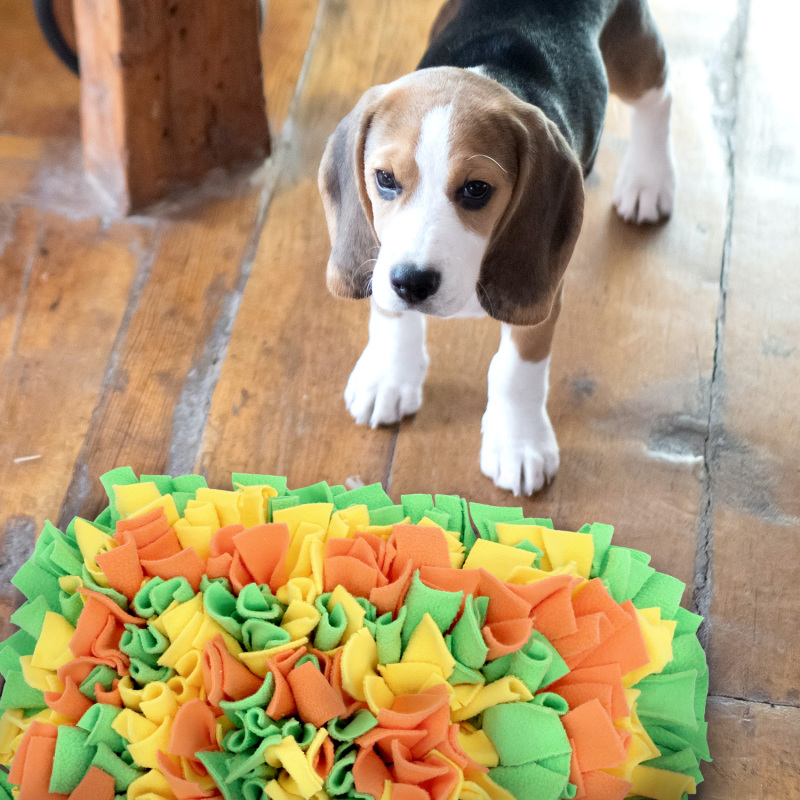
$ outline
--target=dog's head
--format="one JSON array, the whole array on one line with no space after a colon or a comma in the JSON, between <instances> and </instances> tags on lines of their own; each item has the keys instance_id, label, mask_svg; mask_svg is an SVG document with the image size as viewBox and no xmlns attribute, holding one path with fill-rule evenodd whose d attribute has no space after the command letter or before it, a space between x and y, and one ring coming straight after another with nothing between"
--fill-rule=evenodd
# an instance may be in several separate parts
<instances>
[{"instance_id":1,"label":"dog's head","mask_svg":"<svg viewBox=\"0 0 800 800\"><path fill-rule=\"evenodd\" d=\"M583 184L580 163L558 129L538 108L521 101L497 82L470 71L452 68L436 68L417 71L393 83L370 89L330 137L320 168L319 181L333 247L327 269L328 287L337 296L357 298L373 294L378 305L389 311L417 310L442 317L456 314L476 295L490 316L512 324L531 325L546 318L577 239L583 215Z\"/></svg>"}]
</instances>

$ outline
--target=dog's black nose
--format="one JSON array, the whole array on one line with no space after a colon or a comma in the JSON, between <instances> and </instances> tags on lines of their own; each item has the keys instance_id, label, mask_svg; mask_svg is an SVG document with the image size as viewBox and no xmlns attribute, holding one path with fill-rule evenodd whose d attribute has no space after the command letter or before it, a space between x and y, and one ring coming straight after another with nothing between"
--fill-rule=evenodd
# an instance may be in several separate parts
<instances>
[{"instance_id":1,"label":"dog's black nose","mask_svg":"<svg viewBox=\"0 0 800 800\"><path fill-rule=\"evenodd\" d=\"M411 304L422 302L437 291L441 283L441 273L433 269L421 268L405 264L393 267L390 273L390 280L392 288L400 298Z\"/></svg>"}]
</instances>

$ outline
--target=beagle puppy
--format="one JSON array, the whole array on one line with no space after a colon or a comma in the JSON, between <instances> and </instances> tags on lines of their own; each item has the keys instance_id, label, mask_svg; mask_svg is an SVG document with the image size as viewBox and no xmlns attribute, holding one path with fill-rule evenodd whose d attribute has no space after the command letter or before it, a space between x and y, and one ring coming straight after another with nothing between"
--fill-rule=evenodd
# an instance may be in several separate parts
<instances>
[{"instance_id":1,"label":"beagle puppy","mask_svg":"<svg viewBox=\"0 0 800 800\"><path fill-rule=\"evenodd\" d=\"M391 83L370 88L330 137L320 166L319 183L332 245L326 276L329 290L338 297L371 298L369 342L351 374L344 397L356 423L391 424L419 410L428 362L425 340L425 314L446 317L488 315L502 322L501 343L488 372L488 402L482 425L481 470L500 487L529 495L553 479L559 464L558 445L546 408L551 341L561 305L564 274L581 228L584 201L583 178L591 171L599 144L610 89L633 107L631 139L614 188L614 205L625 221L655 222L672 212L674 173L669 134L671 100L664 47L645 0L448 0L439 14L418 70Z\"/></svg>"}]
</instances>

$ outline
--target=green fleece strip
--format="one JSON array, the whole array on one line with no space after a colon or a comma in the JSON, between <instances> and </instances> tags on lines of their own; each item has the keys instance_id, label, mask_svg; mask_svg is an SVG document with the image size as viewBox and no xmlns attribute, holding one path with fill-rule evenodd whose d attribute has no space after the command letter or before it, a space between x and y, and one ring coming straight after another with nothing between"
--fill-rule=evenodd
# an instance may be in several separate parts
<instances>
[{"instance_id":1,"label":"green fleece strip","mask_svg":"<svg viewBox=\"0 0 800 800\"><path fill-rule=\"evenodd\" d=\"M661 674L649 676L635 685L641 692L637 706L637 712L643 723L647 720L658 723L669 722L692 728L697 728L697 719L695 713L694 702L697 673L693 670L665 675Z\"/></svg>"},{"instance_id":2,"label":"green fleece strip","mask_svg":"<svg viewBox=\"0 0 800 800\"><path fill-rule=\"evenodd\" d=\"M278 497L284 497L287 493L287 479L282 476L267 475L243 473L232 473L232 482L234 490L237 486L267 485L272 486L278 493Z\"/></svg>"},{"instance_id":3,"label":"green fleece strip","mask_svg":"<svg viewBox=\"0 0 800 800\"><path fill-rule=\"evenodd\" d=\"M394 620L392 613L388 612L377 619L374 624L374 632L373 637L376 642L378 650L378 659L380 664L390 664L399 662L402 655L402 633L408 613L407 608L403 606Z\"/></svg>"},{"instance_id":4,"label":"green fleece strip","mask_svg":"<svg viewBox=\"0 0 800 800\"><path fill-rule=\"evenodd\" d=\"M316 503L334 503L334 498L326 481L320 481L322 482L290 491L294 496L298 498L301 505Z\"/></svg>"},{"instance_id":5,"label":"green fleece strip","mask_svg":"<svg viewBox=\"0 0 800 800\"><path fill-rule=\"evenodd\" d=\"M349 743L363 735L377 726L378 722L374 715L365 709L361 709L352 717L344 721L338 718L331 720L328 724L327 729L332 739L336 741Z\"/></svg>"},{"instance_id":6,"label":"green fleece strip","mask_svg":"<svg viewBox=\"0 0 800 800\"><path fill-rule=\"evenodd\" d=\"M584 530L587 526L583 527L580 532L586 532L590 533L594 541L594 552L592 564L591 577L596 577L601 574L605 566L605 562L611 543L614 530L612 526L601 523L594 523L589 525L588 530Z\"/></svg>"},{"instance_id":7,"label":"green fleece strip","mask_svg":"<svg viewBox=\"0 0 800 800\"><path fill-rule=\"evenodd\" d=\"M207 481L202 475L192 474L189 474L173 478L174 492L187 493L195 495L198 489L203 488L207 488Z\"/></svg>"},{"instance_id":8,"label":"green fleece strip","mask_svg":"<svg viewBox=\"0 0 800 800\"><path fill-rule=\"evenodd\" d=\"M11 580L11 582L26 598L30 599L42 596L50 609L56 611L60 610L59 597L61 589L57 578L50 572L44 569L36 563L36 554L24 563Z\"/></svg>"},{"instance_id":9,"label":"green fleece strip","mask_svg":"<svg viewBox=\"0 0 800 800\"><path fill-rule=\"evenodd\" d=\"M370 525L381 526L387 526L401 523L405 518L405 512L402 505L390 505L369 511Z\"/></svg>"},{"instance_id":10,"label":"green fleece strip","mask_svg":"<svg viewBox=\"0 0 800 800\"><path fill-rule=\"evenodd\" d=\"M155 615L161 615L175 600L179 603L189 602L196 594L185 577L175 577L165 580L159 577L149 579L135 596L133 602L133 608L137 615L147 619Z\"/></svg>"},{"instance_id":11,"label":"green fleece strip","mask_svg":"<svg viewBox=\"0 0 800 800\"><path fill-rule=\"evenodd\" d=\"M92 764L97 748L88 744L88 734L83 729L66 725L58 725L56 748L53 760L49 791L55 793L70 794L83 779Z\"/></svg>"},{"instance_id":12,"label":"green fleece strip","mask_svg":"<svg viewBox=\"0 0 800 800\"><path fill-rule=\"evenodd\" d=\"M428 512L435 507L432 495L428 494L409 494L401 496L401 501L406 515L410 517L412 524L417 524L423 517L427 516Z\"/></svg>"},{"instance_id":13,"label":"green fleece strip","mask_svg":"<svg viewBox=\"0 0 800 800\"><path fill-rule=\"evenodd\" d=\"M171 494L175 491L174 482L171 476L165 475L149 475L141 474L139 480L142 483L151 482L155 484L158 490L161 495Z\"/></svg>"},{"instance_id":14,"label":"green fleece strip","mask_svg":"<svg viewBox=\"0 0 800 800\"><path fill-rule=\"evenodd\" d=\"M489 650L485 643L482 633L482 628L485 622L486 604L477 602L472 595L468 595L465 601L464 611L452 631L452 652L457 661L470 669L480 669L485 663Z\"/></svg>"},{"instance_id":15,"label":"green fleece strip","mask_svg":"<svg viewBox=\"0 0 800 800\"><path fill-rule=\"evenodd\" d=\"M328 612L327 603L331 593L326 593L316 598L315 607L319 612L321 616L314 634L314 644L316 648L322 651L332 650L338 646L347 627L348 621L344 609L340 603L336 603L332 609Z\"/></svg>"},{"instance_id":16,"label":"green fleece strip","mask_svg":"<svg viewBox=\"0 0 800 800\"><path fill-rule=\"evenodd\" d=\"M78 727L88 732L87 744L96 746L103 744L116 753L120 754L126 751L126 741L111 726L121 710L111 705L98 703L90 707L79 720Z\"/></svg>"},{"instance_id":17,"label":"green fleece strip","mask_svg":"<svg viewBox=\"0 0 800 800\"><path fill-rule=\"evenodd\" d=\"M402 629L402 644L404 649L408 644L409 640L426 613L430 615L442 634L449 629L458 614L464 599L464 592L450 592L430 588L423 583L419 576L419 571L415 571L403 605L406 609L406 619Z\"/></svg>"},{"instance_id":18,"label":"green fleece strip","mask_svg":"<svg viewBox=\"0 0 800 800\"><path fill-rule=\"evenodd\" d=\"M472 502L469 506L470 515L480 537L497 543L496 523L500 522L519 523L525 518L521 507L501 507Z\"/></svg>"},{"instance_id":19,"label":"green fleece strip","mask_svg":"<svg viewBox=\"0 0 800 800\"><path fill-rule=\"evenodd\" d=\"M46 613L51 610L46 600L42 595L31 600L27 601L10 616L10 621L35 639L39 639L44 624Z\"/></svg>"},{"instance_id":20,"label":"green fleece strip","mask_svg":"<svg viewBox=\"0 0 800 800\"><path fill-rule=\"evenodd\" d=\"M449 521L446 527L449 531L460 534L462 533L463 517L463 512L459 496L453 495L446 495L436 494L434 498L436 509L448 515Z\"/></svg>"},{"instance_id":21,"label":"green fleece strip","mask_svg":"<svg viewBox=\"0 0 800 800\"><path fill-rule=\"evenodd\" d=\"M333 501L336 509L338 510L358 505L365 505L370 513L370 518L373 511L392 506L392 501L379 482L369 485L357 488L334 497ZM384 524L382 523L372 523L375 524Z\"/></svg>"}]
</instances>

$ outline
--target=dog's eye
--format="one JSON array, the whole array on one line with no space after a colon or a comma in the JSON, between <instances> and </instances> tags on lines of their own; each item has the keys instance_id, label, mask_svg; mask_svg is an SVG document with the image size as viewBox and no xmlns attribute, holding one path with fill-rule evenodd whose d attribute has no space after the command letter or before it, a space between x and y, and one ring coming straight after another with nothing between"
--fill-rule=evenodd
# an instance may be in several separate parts
<instances>
[{"instance_id":1,"label":"dog's eye","mask_svg":"<svg viewBox=\"0 0 800 800\"><path fill-rule=\"evenodd\" d=\"M382 170L377 170L375 174L376 183L378 187L388 193L395 193L399 191L400 187L392 173Z\"/></svg>"},{"instance_id":2,"label":"dog's eye","mask_svg":"<svg viewBox=\"0 0 800 800\"><path fill-rule=\"evenodd\" d=\"M493 189L490 185L483 181L476 180L465 183L459 191L459 199L464 207L471 210L478 210L484 207L488 202L492 195Z\"/></svg>"}]
</instances>

